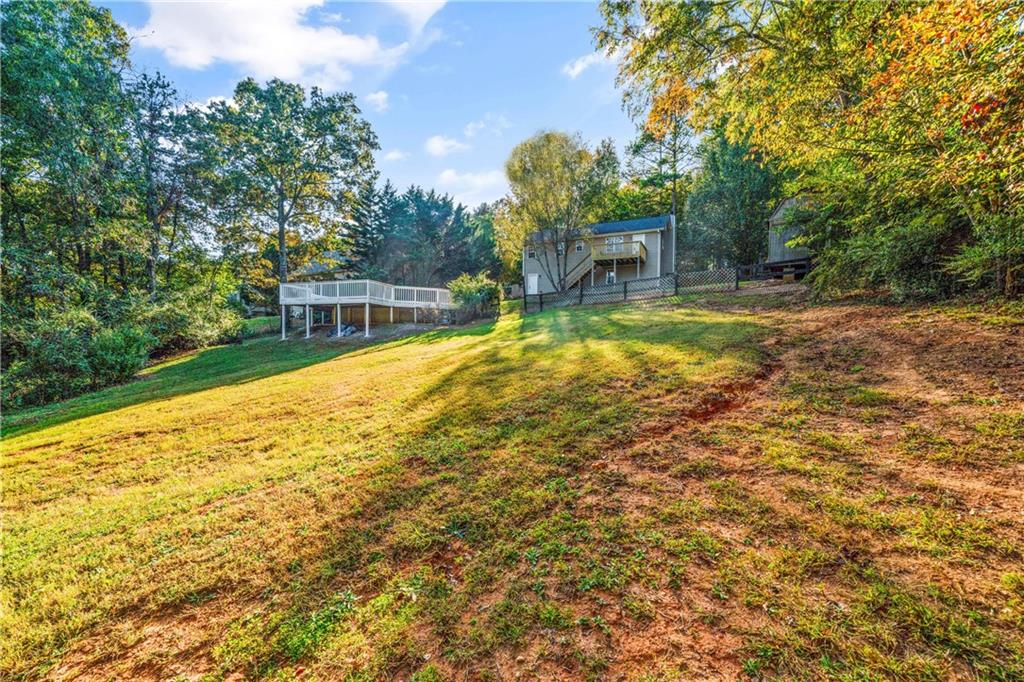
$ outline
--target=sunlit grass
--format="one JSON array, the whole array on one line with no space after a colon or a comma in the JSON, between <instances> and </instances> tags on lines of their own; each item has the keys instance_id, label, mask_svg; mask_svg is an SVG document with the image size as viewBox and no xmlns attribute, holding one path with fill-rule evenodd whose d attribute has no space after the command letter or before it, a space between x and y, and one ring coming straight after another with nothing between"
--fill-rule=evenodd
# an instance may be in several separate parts
<instances>
[{"instance_id":1,"label":"sunlit grass","mask_svg":"<svg viewBox=\"0 0 1024 682\"><path fill-rule=\"evenodd\" d=\"M992 517L964 514L953 491L902 474L877 457L877 429L890 433L889 455L910 469L922 463L994 468L1020 462L1021 420L1007 400L970 399L987 416L957 430L957 440L914 423L912 413L930 409L928 401L880 384L879 359L848 345L818 354L809 338L787 337L786 348L808 348L807 358L778 371L769 388L766 369L779 363L762 339L780 334L777 317L662 304L645 307L608 306L551 311L522 317L509 305L497 322L420 334L385 343L352 344L268 338L193 353L148 369L135 382L52 406L5 416L2 665L9 677L33 679L68 661L110 678L201 672L210 676L439 680L487 670L529 648L550 677L599 678L613 669L624 638L642 639L657 622L681 636L703 628L703 642L730 641L738 675L861 679L939 677L967 669L977 678L1012 679L1024 670L1019 637L1008 633L1022 622L1019 531ZM984 566L985 608L965 607L966 597L898 570L907 564L967 581ZM695 418L740 387L761 407ZM684 660L650 659L648 677L694 676ZM181 663L172 649L179 639L191 647Z\"/></svg>"},{"instance_id":2,"label":"sunlit grass","mask_svg":"<svg viewBox=\"0 0 1024 682\"><path fill-rule=\"evenodd\" d=\"M337 573L390 572L418 560L455 533L476 538L481 551L491 551L558 505L562 493L550 484L564 470L595 455L593 449L651 409L645 402L667 393L751 370L757 357L749 342L757 325L738 316L678 309L646 310L605 308L505 317L499 322L468 329L436 332L344 353L327 344L262 340L198 352L148 370L139 381L47 408L8 416L4 452L5 560L4 667L23 674L52 662L69 643L127 610L171 609L225 595L272 605L261 627L277 630L282 620L328 599ZM365 601L353 606L358 613L372 605Z\"/></svg>"}]
</instances>

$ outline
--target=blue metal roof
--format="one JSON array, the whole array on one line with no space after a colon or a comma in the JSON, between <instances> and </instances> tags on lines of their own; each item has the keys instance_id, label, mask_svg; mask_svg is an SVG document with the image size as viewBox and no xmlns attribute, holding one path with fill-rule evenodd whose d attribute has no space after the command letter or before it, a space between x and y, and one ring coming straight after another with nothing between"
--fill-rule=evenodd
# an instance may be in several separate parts
<instances>
[{"instance_id":1,"label":"blue metal roof","mask_svg":"<svg viewBox=\"0 0 1024 682\"><path fill-rule=\"evenodd\" d=\"M667 228L672 214L661 215L618 221L598 223L592 224L588 226L590 230L593 234L604 234L624 232L634 232L648 230L658 230Z\"/></svg>"}]
</instances>

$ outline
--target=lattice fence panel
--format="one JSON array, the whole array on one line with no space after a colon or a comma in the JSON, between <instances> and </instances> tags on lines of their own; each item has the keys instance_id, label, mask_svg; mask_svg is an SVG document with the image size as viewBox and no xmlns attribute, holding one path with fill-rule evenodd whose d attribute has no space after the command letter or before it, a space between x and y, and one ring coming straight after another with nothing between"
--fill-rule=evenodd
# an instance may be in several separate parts
<instances>
[{"instance_id":1,"label":"lattice fence panel","mask_svg":"<svg viewBox=\"0 0 1024 682\"><path fill-rule=\"evenodd\" d=\"M699 291L717 291L735 289L737 281L735 268L722 268L714 270L697 271L678 274L678 286L680 293L691 293Z\"/></svg>"},{"instance_id":2,"label":"lattice fence panel","mask_svg":"<svg viewBox=\"0 0 1024 682\"><path fill-rule=\"evenodd\" d=\"M529 313L575 305L599 304L654 299L673 295L677 293L688 293L730 290L737 287L737 274L736 269L721 269L664 275L660 277L626 281L612 284L598 285L581 289L577 286L566 291L524 296L525 311Z\"/></svg>"}]
</instances>

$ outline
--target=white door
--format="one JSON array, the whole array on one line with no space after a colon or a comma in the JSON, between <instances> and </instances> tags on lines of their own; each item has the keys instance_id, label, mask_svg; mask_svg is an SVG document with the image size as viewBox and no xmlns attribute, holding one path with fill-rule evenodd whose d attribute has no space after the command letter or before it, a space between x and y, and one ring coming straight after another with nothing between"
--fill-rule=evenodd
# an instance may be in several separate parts
<instances>
[{"instance_id":1,"label":"white door","mask_svg":"<svg viewBox=\"0 0 1024 682\"><path fill-rule=\"evenodd\" d=\"M537 295L539 292L539 274L531 273L527 275L527 289L526 293L529 295Z\"/></svg>"}]
</instances>

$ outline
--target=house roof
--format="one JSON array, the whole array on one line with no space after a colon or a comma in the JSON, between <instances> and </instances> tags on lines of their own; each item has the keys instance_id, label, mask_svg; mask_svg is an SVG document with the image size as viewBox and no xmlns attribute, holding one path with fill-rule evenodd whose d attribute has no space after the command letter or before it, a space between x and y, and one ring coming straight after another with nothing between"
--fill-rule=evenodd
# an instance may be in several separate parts
<instances>
[{"instance_id":1,"label":"house roof","mask_svg":"<svg viewBox=\"0 0 1024 682\"><path fill-rule=\"evenodd\" d=\"M783 199L778 202L769 217L769 222L778 222L778 219L781 218L786 210L793 206L798 205L802 207L807 205L811 198L811 194L802 189L798 193Z\"/></svg>"},{"instance_id":2,"label":"house roof","mask_svg":"<svg viewBox=\"0 0 1024 682\"><path fill-rule=\"evenodd\" d=\"M324 252L322 260L318 260L312 261L292 272L291 275L297 279L308 277L314 277L325 274L331 274L350 266L352 259L336 250L333 250Z\"/></svg>"},{"instance_id":3,"label":"house roof","mask_svg":"<svg viewBox=\"0 0 1024 682\"><path fill-rule=\"evenodd\" d=\"M668 227L671 219L671 214L660 215L619 221L605 222L592 224L588 226L590 230L593 234L605 234L625 232L634 232L656 230L664 229Z\"/></svg>"},{"instance_id":4,"label":"house roof","mask_svg":"<svg viewBox=\"0 0 1024 682\"><path fill-rule=\"evenodd\" d=\"M582 230L573 231L569 236L574 239L591 234L597 234L601 235L661 230L669 227L672 217L671 213L662 215L645 217L618 221L614 221L590 224ZM526 240L535 244L545 243L547 237L552 236L552 232L547 230L531 233Z\"/></svg>"}]
</instances>

